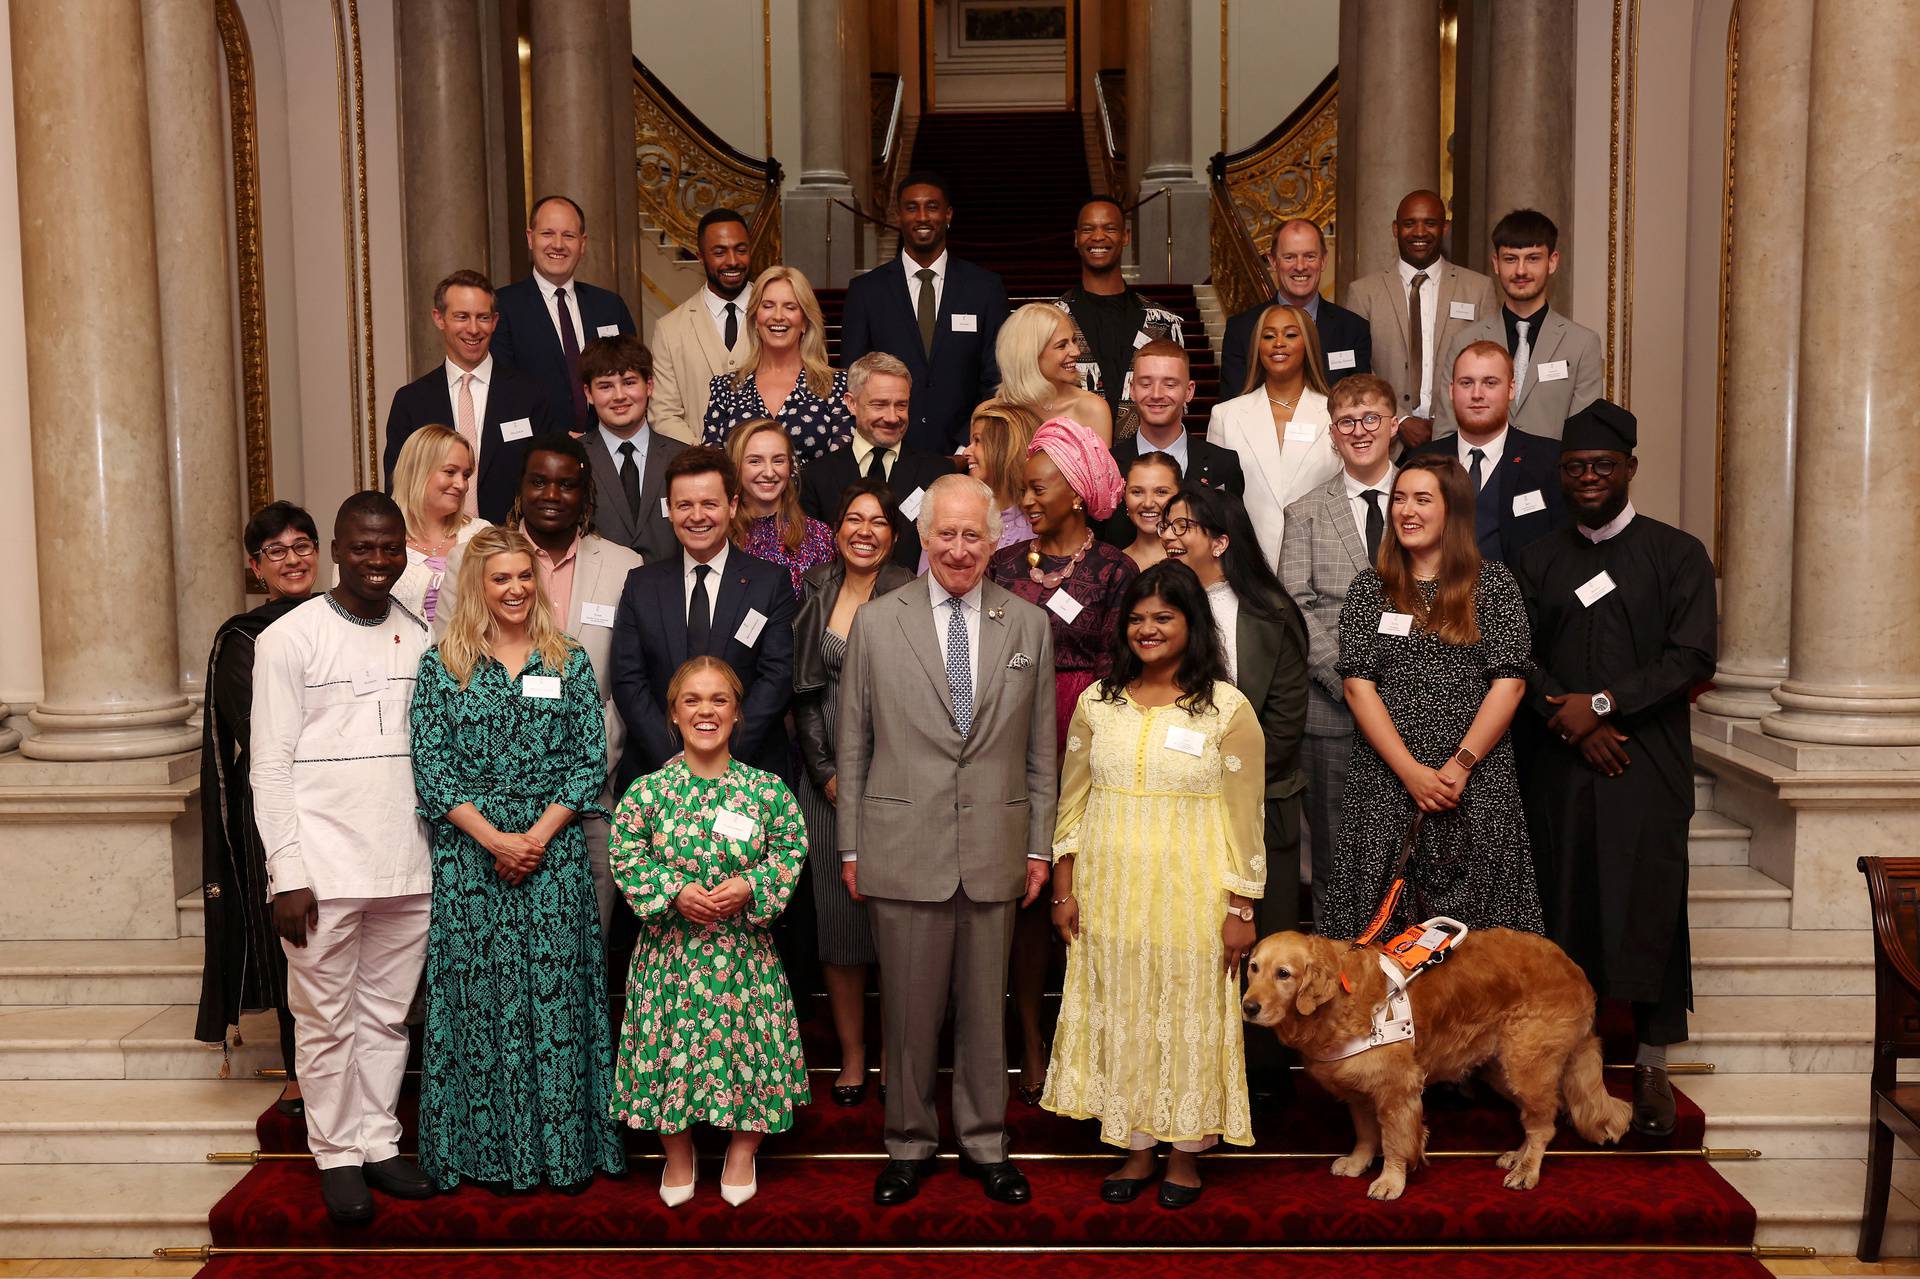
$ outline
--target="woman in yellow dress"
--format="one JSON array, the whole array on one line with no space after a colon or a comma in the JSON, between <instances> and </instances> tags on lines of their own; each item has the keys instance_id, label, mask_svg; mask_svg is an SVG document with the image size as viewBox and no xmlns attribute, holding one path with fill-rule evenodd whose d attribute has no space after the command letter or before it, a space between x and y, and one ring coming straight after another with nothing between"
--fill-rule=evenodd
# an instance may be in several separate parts
<instances>
[{"instance_id":1,"label":"woman in yellow dress","mask_svg":"<svg viewBox=\"0 0 1920 1279\"><path fill-rule=\"evenodd\" d=\"M1159 1142L1173 1144L1157 1197L1163 1208L1183 1208L1201 1196L1197 1154L1218 1142L1252 1145L1237 974L1240 961L1255 939L1252 902L1265 892L1263 840L1264 738L1253 707L1231 684L1207 595L1191 569L1171 559L1141 572L1124 593L1109 674L1082 692L1067 731L1054 848L1052 922L1069 948L1063 998L1042 1105L1066 1117L1098 1119L1101 1139L1130 1155L1100 1186L1106 1202L1128 1202L1152 1176Z\"/></svg>"}]
</instances>

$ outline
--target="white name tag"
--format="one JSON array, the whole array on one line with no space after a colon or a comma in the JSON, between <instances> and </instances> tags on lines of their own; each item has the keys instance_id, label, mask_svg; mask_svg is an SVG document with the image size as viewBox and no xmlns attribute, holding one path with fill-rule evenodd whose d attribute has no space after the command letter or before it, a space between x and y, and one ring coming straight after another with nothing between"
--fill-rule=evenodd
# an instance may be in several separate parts
<instances>
[{"instance_id":1,"label":"white name tag","mask_svg":"<svg viewBox=\"0 0 1920 1279\"><path fill-rule=\"evenodd\" d=\"M1201 733L1194 730L1171 725L1166 732L1165 749L1187 754L1196 758L1202 755L1204 748L1204 739Z\"/></svg>"},{"instance_id":2,"label":"white name tag","mask_svg":"<svg viewBox=\"0 0 1920 1279\"><path fill-rule=\"evenodd\" d=\"M1576 589L1576 596L1585 607L1589 607L1612 592L1616 585L1609 573L1604 570Z\"/></svg>"},{"instance_id":3,"label":"white name tag","mask_svg":"<svg viewBox=\"0 0 1920 1279\"><path fill-rule=\"evenodd\" d=\"M521 678L522 692L524 697L552 700L561 698L561 679L557 676L526 675Z\"/></svg>"},{"instance_id":4,"label":"white name tag","mask_svg":"<svg viewBox=\"0 0 1920 1279\"><path fill-rule=\"evenodd\" d=\"M1516 517L1544 510L1546 505L1541 491L1536 490L1516 495L1512 503L1512 512Z\"/></svg>"},{"instance_id":5,"label":"white name tag","mask_svg":"<svg viewBox=\"0 0 1920 1279\"><path fill-rule=\"evenodd\" d=\"M659 501L659 513L662 518L668 518L669 514L668 499L663 495Z\"/></svg>"},{"instance_id":6,"label":"white name tag","mask_svg":"<svg viewBox=\"0 0 1920 1279\"><path fill-rule=\"evenodd\" d=\"M602 338L615 337L619 335L619 330L617 325L601 325L596 327L596 336Z\"/></svg>"},{"instance_id":7,"label":"white name tag","mask_svg":"<svg viewBox=\"0 0 1920 1279\"><path fill-rule=\"evenodd\" d=\"M533 433L531 421L527 418L522 418L501 423L501 432L503 440L512 441L529 438Z\"/></svg>"},{"instance_id":8,"label":"white name tag","mask_svg":"<svg viewBox=\"0 0 1920 1279\"><path fill-rule=\"evenodd\" d=\"M602 603L582 603L581 620L583 625L592 625L606 627L613 627L615 620L616 606Z\"/></svg>"},{"instance_id":9,"label":"white name tag","mask_svg":"<svg viewBox=\"0 0 1920 1279\"><path fill-rule=\"evenodd\" d=\"M1411 635L1412 615L1394 612L1386 612L1381 615L1377 629L1380 634L1403 637Z\"/></svg>"},{"instance_id":10,"label":"white name tag","mask_svg":"<svg viewBox=\"0 0 1920 1279\"><path fill-rule=\"evenodd\" d=\"M1134 337L1133 342L1133 347L1137 349L1147 344L1152 338L1146 332L1137 332Z\"/></svg>"},{"instance_id":11,"label":"white name tag","mask_svg":"<svg viewBox=\"0 0 1920 1279\"><path fill-rule=\"evenodd\" d=\"M1320 437L1321 429L1318 424L1289 421L1284 430L1284 441L1292 443L1313 443Z\"/></svg>"},{"instance_id":12,"label":"white name tag","mask_svg":"<svg viewBox=\"0 0 1920 1279\"><path fill-rule=\"evenodd\" d=\"M1451 319L1472 320L1476 318L1476 309L1473 303L1455 301L1450 304L1449 315Z\"/></svg>"},{"instance_id":13,"label":"white name tag","mask_svg":"<svg viewBox=\"0 0 1920 1279\"><path fill-rule=\"evenodd\" d=\"M1351 369L1356 367L1356 353L1352 350L1328 351L1327 356L1327 364L1330 369Z\"/></svg>"},{"instance_id":14,"label":"white name tag","mask_svg":"<svg viewBox=\"0 0 1920 1279\"><path fill-rule=\"evenodd\" d=\"M1065 587L1057 588L1045 606L1064 622L1070 625L1083 612L1084 606L1067 592Z\"/></svg>"},{"instance_id":15,"label":"white name tag","mask_svg":"<svg viewBox=\"0 0 1920 1279\"><path fill-rule=\"evenodd\" d=\"M1568 363L1565 359L1542 363L1535 366L1536 379L1540 382L1547 382L1567 379L1569 375Z\"/></svg>"},{"instance_id":16,"label":"white name tag","mask_svg":"<svg viewBox=\"0 0 1920 1279\"><path fill-rule=\"evenodd\" d=\"M727 808L722 808L716 813L713 824L714 833L722 838L745 841L754 839L757 831L757 823L751 818Z\"/></svg>"},{"instance_id":17,"label":"white name tag","mask_svg":"<svg viewBox=\"0 0 1920 1279\"><path fill-rule=\"evenodd\" d=\"M953 313L951 317L951 330L955 332L978 332L977 316L973 314Z\"/></svg>"},{"instance_id":18,"label":"white name tag","mask_svg":"<svg viewBox=\"0 0 1920 1279\"><path fill-rule=\"evenodd\" d=\"M909 520L916 520L922 508L925 498L925 489L917 488L899 503L899 509L902 515Z\"/></svg>"},{"instance_id":19,"label":"white name tag","mask_svg":"<svg viewBox=\"0 0 1920 1279\"><path fill-rule=\"evenodd\" d=\"M387 677L376 669L370 667L353 674L351 681L353 690L356 696L367 696L379 694L385 690L387 683Z\"/></svg>"},{"instance_id":20,"label":"white name tag","mask_svg":"<svg viewBox=\"0 0 1920 1279\"><path fill-rule=\"evenodd\" d=\"M760 635L768 619L764 614L750 608L734 636L735 641L749 648L753 647Z\"/></svg>"}]
</instances>

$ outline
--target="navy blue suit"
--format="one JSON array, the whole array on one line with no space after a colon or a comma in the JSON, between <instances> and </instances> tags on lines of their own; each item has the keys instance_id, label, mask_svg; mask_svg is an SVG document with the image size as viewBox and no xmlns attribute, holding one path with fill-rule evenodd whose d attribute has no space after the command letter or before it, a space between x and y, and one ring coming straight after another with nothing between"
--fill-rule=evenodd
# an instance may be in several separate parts
<instances>
[{"instance_id":1,"label":"navy blue suit","mask_svg":"<svg viewBox=\"0 0 1920 1279\"><path fill-rule=\"evenodd\" d=\"M504 523L516 495L529 436L562 428L568 419L552 412L538 385L503 362L496 351L487 387L478 471L473 479L479 516L495 524ZM419 427L435 424L456 427L446 365L444 361L395 392L387 424L383 463L386 488L391 492L393 471L404 441ZM515 430L515 440L506 440L501 425L525 421L528 431Z\"/></svg>"},{"instance_id":2,"label":"navy blue suit","mask_svg":"<svg viewBox=\"0 0 1920 1279\"><path fill-rule=\"evenodd\" d=\"M884 351L903 361L912 376L911 420L904 444L927 453L950 454L967 443L972 408L994 394L1000 380L994 353L996 337L1009 311L1006 290L1000 275L949 255L941 290L931 357L923 346L913 296L900 258L853 278L847 289L841 335L841 357L844 367L874 350Z\"/></svg>"},{"instance_id":3,"label":"navy blue suit","mask_svg":"<svg viewBox=\"0 0 1920 1279\"><path fill-rule=\"evenodd\" d=\"M1480 489L1476 510L1476 538L1483 558L1510 564L1524 547L1545 534L1571 525L1565 508L1558 471L1561 442L1536 436L1510 426L1499 459L1487 459L1494 469ZM1458 458L1459 437L1446 434L1413 451L1415 456L1433 454ZM1516 504L1533 509L1516 514ZM1541 505L1533 505L1536 495Z\"/></svg>"},{"instance_id":4,"label":"navy blue suit","mask_svg":"<svg viewBox=\"0 0 1920 1279\"><path fill-rule=\"evenodd\" d=\"M709 640L702 652L728 662L745 686L740 721L732 738L732 754L746 763L784 777L791 771L784 717L792 694L795 600L788 570L734 548L729 550L721 582L708 581L712 610ZM669 730L665 694L674 672L695 653L689 647L682 553L677 544L672 554L629 572L615 617L609 661L611 694L628 734L615 774L618 794L624 794L636 778L659 769L682 748ZM751 609L765 619L752 644L742 643L737 636Z\"/></svg>"},{"instance_id":5,"label":"navy blue suit","mask_svg":"<svg viewBox=\"0 0 1920 1279\"><path fill-rule=\"evenodd\" d=\"M1371 372L1371 330L1366 320L1354 312L1322 298L1318 306L1316 327L1328 365L1325 371L1329 385L1348 375ZM1221 361L1221 400L1242 395L1259 318L1271 301L1235 315L1228 321L1223 338ZM1338 368L1332 367L1332 359L1344 352L1351 353L1353 364Z\"/></svg>"},{"instance_id":6,"label":"navy blue suit","mask_svg":"<svg viewBox=\"0 0 1920 1279\"><path fill-rule=\"evenodd\" d=\"M491 348L496 357L538 382L551 406L555 420L578 432L592 423L578 413L574 378L569 374L558 330L536 281L530 277L499 288L495 301L498 320ZM616 293L574 280L567 286L569 307L575 310L583 348L608 328L633 335L637 330L626 302Z\"/></svg>"}]
</instances>

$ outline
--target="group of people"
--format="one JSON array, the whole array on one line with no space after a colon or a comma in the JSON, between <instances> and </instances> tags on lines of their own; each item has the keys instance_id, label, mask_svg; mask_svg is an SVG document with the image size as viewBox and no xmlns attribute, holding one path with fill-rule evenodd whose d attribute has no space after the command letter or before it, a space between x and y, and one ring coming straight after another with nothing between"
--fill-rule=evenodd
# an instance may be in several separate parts
<instances>
[{"instance_id":1,"label":"group of people","mask_svg":"<svg viewBox=\"0 0 1920 1279\"><path fill-rule=\"evenodd\" d=\"M1217 1143L1252 1144L1252 1114L1285 1101L1290 1073L1272 1037L1241 1027L1239 964L1260 934L1300 925L1304 839L1315 929L1351 938L1379 907L1410 826L1418 830L1396 923L1432 916L1549 933L1636 1016L1635 1125L1657 1135L1675 1123L1664 1050L1687 1035L1688 695L1714 668L1713 570L1696 539L1632 510L1637 421L1596 393L1598 346L1545 303L1558 258L1551 221L1522 209L1493 230L1497 283L1446 261L1440 197L1416 191L1399 206L1397 267L1351 287L1348 310L1319 297L1325 243L1311 223L1287 222L1272 242L1276 299L1228 325L1244 391L1217 404L1204 439L1184 426L1196 389L1179 325L1124 285L1125 210L1099 198L1079 212L1080 288L1010 313L999 278L946 252L952 202L936 175L900 183L901 255L849 289L841 371L828 366L820 308L803 274L781 265L750 275L745 220L718 209L699 228L707 284L643 345L618 298L574 281L586 226L564 196L537 202L527 231L534 278L502 289L458 271L435 292L445 362L396 394L387 443L389 490L348 497L331 527L332 587L322 590L316 521L284 501L255 513L243 541L268 602L222 626L210 655L205 780L209 962L200 1036L219 1041L243 1008L279 1008L290 1082L279 1106L305 1118L328 1212L344 1223L370 1219L374 1192L421 1198L461 1184L573 1192L626 1166L622 1127L659 1133L669 1206L697 1193L694 1124L729 1133L719 1193L735 1206L754 1196L756 1149L813 1099L797 998L820 987L838 1050L830 1101L858 1107L880 1077L887 1159L874 1184L882 1206L912 1200L941 1139L935 1097L943 1026L953 1023L952 1121L963 1170L1003 1204L1032 1197L1005 1135L1010 1074L1023 1102L1092 1122L1126 1157L1098 1194L1183 1207L1203 1193L1198 1156ZM401 1158L396 1113L417 995L423 1051L418 1164ZM1049 1028L1043 995L1064 950L1060 1006ZM879 987L881 1043L867 1042L869 980ZM609 970L625 996L609 1019Z\"/></svg>"}]
</instances>

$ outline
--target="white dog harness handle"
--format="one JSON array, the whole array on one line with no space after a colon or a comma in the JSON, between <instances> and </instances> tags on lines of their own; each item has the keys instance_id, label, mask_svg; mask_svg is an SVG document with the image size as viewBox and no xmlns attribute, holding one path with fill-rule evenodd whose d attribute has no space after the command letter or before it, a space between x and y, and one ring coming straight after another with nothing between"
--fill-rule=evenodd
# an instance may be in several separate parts
<instances>
[{"instance_id":1,"label":"white dog harness handle","mask_svg":"<svg viewBox=\"0 0 1920 1279\"><path fill-rule=\"evenodd\" d=\"M1321 1061L1342 1060L1381 1045L1411 1040L1416 1036L1408 987L1412 980L1433 963L1443 961L1446 951L1438 948L1450 928L1454 946L1467 935L1468 927L1447 917L1437 917L1420 926L1422 933L1416 945L1435 951L1410 972L1383 950L1375 954L1388 986L1385 999L1372 1010L1370 1031L1345 1041L1335 1052L1315 1058Z\"/></svg>"}]
</instances>

